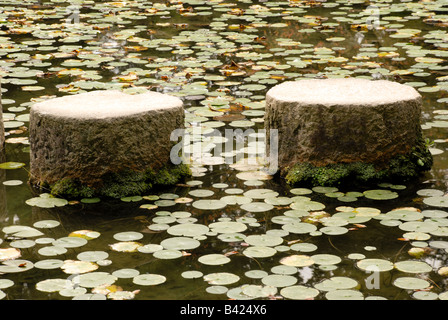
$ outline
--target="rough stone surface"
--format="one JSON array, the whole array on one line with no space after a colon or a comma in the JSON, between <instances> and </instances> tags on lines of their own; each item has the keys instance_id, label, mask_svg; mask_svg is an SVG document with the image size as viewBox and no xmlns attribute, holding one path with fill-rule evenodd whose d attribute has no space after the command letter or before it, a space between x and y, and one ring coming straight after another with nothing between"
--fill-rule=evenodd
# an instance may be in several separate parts
<instances>
[{"instance_id":1,"label":"rough stone surface","mask_svg":"<svg viewBox=\"0 0 448 320\"><path fill-rule=\"evenodd\" d=\"M423 139L420 125L422 97L414 88L394 82L382 80L375 81L363 79L344 78L342 79L314 79L283 83L274 87L267 92L266 101L265 127L268 133L270 129L278 129L279 141L278 148L279 152L278 161L281 172L284 176L295 165L305 163L317 168L338 164L363 163L370 163L381 169L387 168L391 160L399 155L406 155Z\"/></svg>"},{"instance_id":2,"label":"rough stone surface","mask_svg":"<svg viewBox=\"0 0 448 320\"><path fill-rule=\"evenodd\" d=\"M104 178L131 172L140 173L150 171L155 172L170 164L170 151L173 144L170 140L171 131L184 127L184 111L182 101L175 97L154 92L135 95L130 95L117 91L94 91L91 92L57 98L38 103L32 106L30 114L30 182L35 185L51 185L62 180L93 188L104 187Z\"/></svg>"}]
</instances>

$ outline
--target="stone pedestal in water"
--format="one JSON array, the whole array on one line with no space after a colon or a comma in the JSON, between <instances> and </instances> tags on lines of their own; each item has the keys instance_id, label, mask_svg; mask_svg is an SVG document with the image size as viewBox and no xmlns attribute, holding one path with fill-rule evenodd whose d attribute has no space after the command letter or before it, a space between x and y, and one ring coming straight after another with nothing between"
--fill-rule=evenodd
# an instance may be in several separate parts
<instances>
[{"instance_id":1,"label":"stone pedestal in water","mask_svg":"<svg viewBox=\"0 0 448 320\"><path fill-rule=\"evenodd\" d=\"M278 161L280 173L290 184L309 183L315 185L335 185L345 181L358 181L363 182L396 179L402 180L415 177L422 171L429 170L432 164L432 158L425 144L420 124L422 98L414 88L394 82L382 80L375 81L354 78L342 79L313 79L288 82L275 86L267 92L266 101L265 127L269 136L269 129L278 129Z\"/></svg>"},{"instance_id":2,"label":"stone pedestal in water","mask_svg":"<svg viewBox=\"0 0 448 320\"><path fill-rule=\"evenodd\" d=\"M184 111L182 101L175 97L155 92L134 95L130 95L117 91L95 91L70 96L66 96L41 102L32 106L30 114L30 184L50 188L52 194L69 197L86 197L101 196L117 198L146 192L156 185L173 185L190 172L184 165L174 166L170 160L170 151L173 144L170 140L171 131L184 127Z\"/></svg>"}]
</instances>

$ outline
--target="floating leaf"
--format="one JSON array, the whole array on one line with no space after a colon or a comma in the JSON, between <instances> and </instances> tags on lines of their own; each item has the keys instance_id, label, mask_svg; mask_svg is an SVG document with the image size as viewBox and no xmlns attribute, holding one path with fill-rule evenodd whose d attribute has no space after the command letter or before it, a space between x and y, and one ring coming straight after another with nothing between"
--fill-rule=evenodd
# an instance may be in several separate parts
<instances>
[{"instance_id":1,"label":"floating leaf","mask_svg":"<svg viewBox=\"0 0 448 320\"><path fill-rule=\"evenodd\" d=\"M206 254L208 255L204 255L198 258L198 262L199 262L206 265L223 265L228 263L232 260L226 256L221 254Z\"/></svg>"},{"instance_id":2,"label":"floating leaf","mask_svg":"<svg viewBox=\"0 0 448 320\"><path fill-rule=\"evenodd\" d=\"M295 286L291 286L285 287L280 290L280 294L285 298L287 299L298 300L309 300L315 298L320 292L317 290L313 288L308 287L301 285L293 285Z\"/></svg>"},{"instance_id":3,"label":"floating leaf","mask_svg":"<svg viewBox=\"0 0 448 320\"><path fill-rule=\"evenodd\" d=\"M200 242L199 241L192 238L186 237L174 237L163 240L160 244L163 248L164 248L168 250L189 250L194 249L200 246Z\"/></svg>"},{"instance_id":4,"label":"floating leaf","mask_svg":"<svg viewBox=\"0 0 448 320\"><path fill-rule=\"evenodd\" d=\"M110 247L113 251L124 252L136 252L138 248L142 246L142 244L134 241L124 241L109 245Z\"/></svg>"},{"instance_id":5,"label":"floating leaf","mask_svg":"<svg viewBox=\"0 0 448 320\"><path fill-rule=\"evenodd\" d=\"M25 166L25 163L15 162L6 162L4 163L0 163L0 169L12 170L21 168Z\"/></svg>"},{"instance_id":6,"label":"floating leaf","mask_svg":"<svg viewBox=\"0 0 448 320\"><path fill-rule=\"evenodd\" d=\"M432 267L426 263L421 261L415 261L410 260L406 261L402 261L395 263L395 268L399 270L400 271L410 273L421 273L430 272L432 271Z\"/></svg>"},{"instance_id":7,"label":"floating leaf","mask_svg":"<svg viewBox=\"0 0 448 320\"><path fill-rule=\"evenodd\" d=\"M393 285L397 287L402 289L413 290L421 290L426 288L430 286L430 284L427 280L411 277L401 277L394 280Z\"/></svg>"},{"instance_id":8,"label":"floating leaf","mask_svg":"<svg viewBox=\"0 0 448 320\"><path fill-rule=\"evenodd\" d=\"M130 241L139 240L143 238L143 234L139 232L129 231L125 232L120 232L113 235L114 239L118 240L119 241Z\"/></svg>"},{"instance_id":9,"label":"floating leaf","mask_svg":"<svg viewBox=\"0 0 448 320\"><path fill-rule=\"evenodd\" d=\"M273 248L264 246L251 246L244 250L243 253L246 256L252 258L265 258L270 257L276 254L277 250Z\"/></svg>"},{"instance_id":10,"label":"floating leaf","mask_svg":"<svg viewBox=\"0 0 448 320\"><path fill-rule=\"evenodd\" d=\"M81 274L89 272L91 272L98 269L98 265L92 262L87 261L69 260L65 260L62 265L61 268L62 269L64 273L71 274Z\"/></svg>"},{"instance_id":11,"label":"floating leaf","mask_svg":"<svg viewBox=\"0 0 448 320\"><path fill-rule=\"evenodd\" d=\"M19 249L15 248L0 248L0 261L1 261L13 260L18 258L21 256L21 252Z\"/></svg>"},{"instance_id":12,"label":"floating leaf","mask_svg":"<svg viewBox=\"0 0 448 320\"><path fill-rule=\"evenodd\" d=\"M359 291L355 290L333 290L326 293L325 296L328 300L364 300L364 298L363 294Z\"/></svg>"},{"instance_id":13,"label":"floating leaf","mask_svg":"<svg viewBox=\"0 0 448 320\"><path fill-rule=\"evenodd\" d=\"M25 201L27 205L45 208L61 207L68 204L68 200L53 197L46 194L42 194L38 197L34 197Z\"/></svg>"},{"instance_id":14,"label":"floating leaf","mask_svg":"<svg viewBox=\"0 0 448 320\"><path fill-rule=\"evenodd\" d=\"M298 280L297 277L296 277L289 275L281 275L273 274L265 277L261 279L262 283L267 286L277 287L278 288L283 287L287 287L292 286L296 284Z\"/></svg>"},{"instance_id":15,"label":"floating leaf","mask_svg":"<svg viewBox=\"0 0 448 320\"><path fill-rule=\"evenodd\" d=\"M376 190L370 190L366 191L363 193L365 197L366 198L376 200L389 200L394 199L398 197L398 194L395 192L388 190L383 190L380 189Z\"/></svg>"},{"instance_id":16,"label":"floating leaf","mask_svg":"<svg viewBox=\"0 0 448 320\"><path fill-rule=\"evenodd\" d=\"M392 270L394 266L393 263L387 260L383 259L363 259L358 261L356 265L362 270L367 271L371 271L369 272L376 271L383 272Z\"/></svg>"},{"instance_id":17,"label":"floating leaf","mask_svg":"<svg viewBox=\"0 0 448 320\"><path fill-rule=\"evenodd\" d=\"M309 256L305 255L291 255L280 260L280 263L287 266L302 267L313 265L314 263L313 259Z\"/></svg>"},{"instance_id":18,"label":"floating leaf","mask_svg":"<svg viewBox=\"0 0 448 320\"><path fill-rule=\"evenodd\" d=\"M205 275L204 275L203 279L211 285L228 285L233 284L239 281L240 277L237 275L231 273L225 272L219 272L217 273L212 273Z\"/></svg>"}]
</instances>

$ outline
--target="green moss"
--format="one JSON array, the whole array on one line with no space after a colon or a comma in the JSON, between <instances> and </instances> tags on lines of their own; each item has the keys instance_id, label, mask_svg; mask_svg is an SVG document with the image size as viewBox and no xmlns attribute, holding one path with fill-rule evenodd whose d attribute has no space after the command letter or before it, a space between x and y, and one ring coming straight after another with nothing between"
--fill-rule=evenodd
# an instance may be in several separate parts
<instances>
[{"instance_id":1,"label":"green moss","mask_svg":"<svg viewBox=\"0 0 448 320\"><path fill-rule=\"evenodd\" d=\"M143 194L157 187L164 187L173 185L179 182L186 177L191 176L191 171L187 165L182 164L177 166L172 165L168 165L157 171L149 170L138 172L127 170L116 173L112 173L108 174L102 178L102 185L95 188L81 184L78 180L72 179L64 179L50 186L50 189L52 194L68 198L89 198L95 196L113 198L121 198L126 196L139 195Z\"/></svg>"},{"instance_id":2,"label":"green moss","mask_svg":"<svg viewBox=\"0 0 448 320\"><path fill-rule=\"evenodd\" d=\"M78 180L74 179L67 178L57 182L49 187L52 194L56 196L61 196L70 195L74 198L89 198L94 196L95 191L91 188L87 186L81 184Z\"/></svg>"},{"instance_id":3,"label":"green moss","mask_svg":"<svg viewBox=\"0 0 448 320\"><path fill-rule=\"evenodd\" d=\"M406 181L418 177L422 172L430 170L433 163L432 156L428 148L428 142L421 139L417 145L407 154L399 155L391 159L387 164L363 163L359 162L353 163L345 163L333 164L322 167L317 167L307 163L299 163L286 172L285 177L288 184L292 185L305 184L317 186L334 186L346 183L360 183L364 184L369 183L380 182L386 180L395 181L393 180Z\"/></svg>"}]
</instances>

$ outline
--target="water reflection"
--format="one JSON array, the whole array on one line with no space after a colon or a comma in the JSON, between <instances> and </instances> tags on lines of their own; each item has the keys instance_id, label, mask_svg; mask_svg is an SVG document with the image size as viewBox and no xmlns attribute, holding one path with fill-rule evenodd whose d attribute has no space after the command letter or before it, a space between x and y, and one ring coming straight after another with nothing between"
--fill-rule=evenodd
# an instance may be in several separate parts
<instances>
[{"instance_id":1,"label":"water reflection","mask_svg":"<svg viewBox=\"0 0 448 320\"><path fill-rule=\"evenodd\" d=\"M6 181L6 170L4 170L0 169L0 222L6 221L7 217L7 207L6 188L3 182ZM6 158L5 154L5 150L0 147L0 163L4 163ZM0 128L1 130L4 128ZM1 122L1 117L0 120Z\"/></svg>"}]
</instances>

